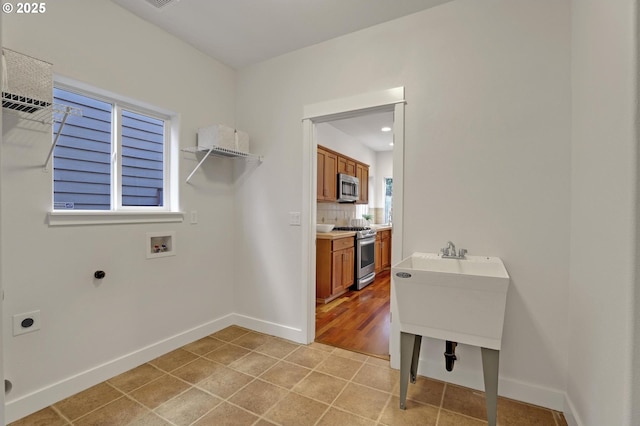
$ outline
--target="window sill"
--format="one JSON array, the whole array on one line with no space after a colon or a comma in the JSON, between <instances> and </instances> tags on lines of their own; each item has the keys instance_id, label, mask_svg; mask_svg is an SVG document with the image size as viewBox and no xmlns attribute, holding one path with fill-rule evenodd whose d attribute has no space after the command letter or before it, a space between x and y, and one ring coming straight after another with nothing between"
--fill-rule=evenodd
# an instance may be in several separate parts
<instances>
[{"instance_id":1,"label":"window sill","mask_svg":"<svg viewBox=\"0 0 640 426\"><path fill-rule=\"evenodd\" d=\"M48 213L48 226L67 226L90 225L125 224L157 223L184 222L184 213L180 212L140 212L86 211L54 211Z\"/></svg>"}]
</instances>

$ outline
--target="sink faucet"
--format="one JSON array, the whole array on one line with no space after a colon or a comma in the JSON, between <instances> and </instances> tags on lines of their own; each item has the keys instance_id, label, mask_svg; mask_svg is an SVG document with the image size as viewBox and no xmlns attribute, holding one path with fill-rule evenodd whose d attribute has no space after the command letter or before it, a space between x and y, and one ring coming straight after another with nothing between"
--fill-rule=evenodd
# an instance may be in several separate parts
<instances>
[{"instance_id":1,"label":"sink faucet","mask_svg":"<svg viewBox=\"0 0 640 426\"><path fill-rule=\"evenodd\" d=\"M456 249L455 244L451 241L447 241L447 247L441 249L441 257L444 258L460 259L464 259L467 252L467 249L460 248L456 254Z\"/></svg>"},{"instance_id":2,"label":"sink faucet","mask_svg":"<svg viewBox=\"0 0 640 426\"><path fill-rule=\"evenodd\" d=\"M452 241L448 241L447 244L447 250L446 248L447 253L446 254L450 256L456 256L456 249L455 245Z\"/></svg>"}]
</instances>

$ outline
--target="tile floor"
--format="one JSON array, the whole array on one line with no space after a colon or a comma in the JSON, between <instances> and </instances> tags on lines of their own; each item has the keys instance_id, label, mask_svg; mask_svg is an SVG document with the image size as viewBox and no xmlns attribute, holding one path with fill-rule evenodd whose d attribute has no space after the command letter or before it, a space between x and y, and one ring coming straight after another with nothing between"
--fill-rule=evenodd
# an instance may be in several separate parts
<instances>
[{"instance_id":1,"label":"tile floor","mask_svg":"<svg viewBox=\"0 0 640 426\"><path fill-rule=\"evenodd\" d=\"M483 393L454 385L420 377L416 383L410 385L406 411L399 410L399 373L389 367L388 361L316 343L303 345L232 326L176 350L68 398L16 422L11 426L104 425L174 426L191 425L291 425L296 426L407 425L470 426L487 424ZM500 398L498 412L500 425L565 426L566 422L561 413L511 400Z\"/></svg>"}]
</instances>

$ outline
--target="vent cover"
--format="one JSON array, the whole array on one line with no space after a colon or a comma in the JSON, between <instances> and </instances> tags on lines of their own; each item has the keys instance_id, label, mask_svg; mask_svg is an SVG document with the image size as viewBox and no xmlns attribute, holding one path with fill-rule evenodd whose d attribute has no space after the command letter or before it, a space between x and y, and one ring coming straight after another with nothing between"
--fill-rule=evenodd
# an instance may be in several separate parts
<instances>
[{"instance_id":1,"label":"vent cover","mask_svg":"<svg viewBox=\"0 0 640 426\"><path fill-rule=\"evenodd\" d=\"M2 63L6 80L3 79L2 96L2 108L28 113L33 113L51 105L53 101L53 88L52 65L48 63L11 50L3 48L2 55Z\"/></svg>"},{"instance_id":2,"label":"vent cover","mask_svg":"<svg viewBox=\"0 0 640 426\"><path fill-rule=\"evenodd\" d=\"M148 3L157 8L160 9L175 1L176 0L146 0Z\"/></svg>"}]
</instances>

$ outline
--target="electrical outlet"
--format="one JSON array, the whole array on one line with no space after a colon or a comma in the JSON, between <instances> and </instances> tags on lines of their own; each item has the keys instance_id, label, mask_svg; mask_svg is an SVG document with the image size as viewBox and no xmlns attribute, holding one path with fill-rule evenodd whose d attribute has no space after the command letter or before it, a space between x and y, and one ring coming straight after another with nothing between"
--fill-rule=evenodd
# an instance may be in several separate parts
<instances>
[{"instance_id":1,"label":"electrical outlet","mask_svg":"<svg viewBox=\"0 0 640 426\"><path fill-rule=\"evenodd\" d=\"M196 210L194 210L190 212L190 223L193 224L197 224L198 222L198 215Z\"/></svg>"},{"instance_id":2,"label":"electrical outlet","mask_svg":"<svg viewBox=\"0 0 640 426\"><path fill-rule=\"evenodd\" d=\"M23 334L32 332L40 329L40 310L19 314L13 315L13 336L17 336Z\"/></svg>"}]
</instances>

